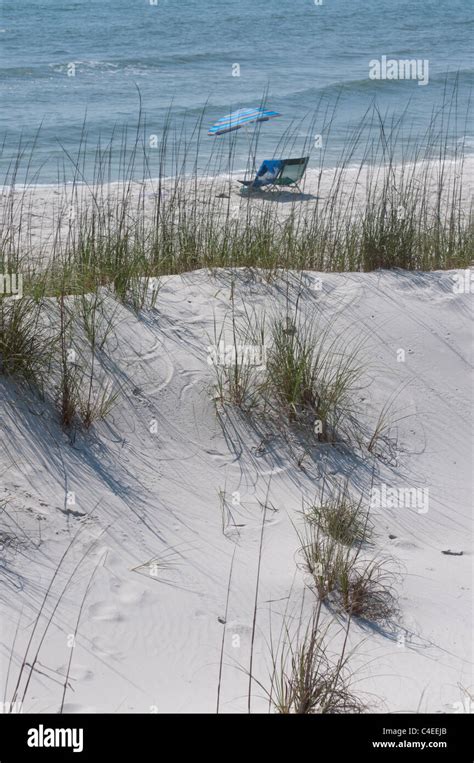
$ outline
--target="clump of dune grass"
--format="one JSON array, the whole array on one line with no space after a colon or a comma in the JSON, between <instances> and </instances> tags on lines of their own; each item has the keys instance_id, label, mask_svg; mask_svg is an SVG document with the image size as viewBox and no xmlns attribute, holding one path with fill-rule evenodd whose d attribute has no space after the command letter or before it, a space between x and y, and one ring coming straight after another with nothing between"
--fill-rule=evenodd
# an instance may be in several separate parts
<instances>
[{"instance_id":1,"label":"clump of dune grass","mask_svg":"<svg viewBox=\"0 0 474 763\"><path fill-rule=\"evenodd\" d=\"M330 656L328 646L329 640L328 627L324 628L320 625L321 606L320 602L305 628L301 629L301 621L295 636L285 624L286 632L278 654L272 654L273 667L271 677L270 701L275 711L281 714L320 714L361 713L364 708L363 702L351 689L352 676L348 663L350 656L347 652L347 643L350 621L346 625L343 644L336 658Z\"/></svg>"},{"instance_id":2,"label":"clump of dune grass","mask_svg":"<svg viewBox=\"0 0 474 763\"><path fill-rule=\"evenodd\" d=\"M94 422L108 415L117 397L117 390L105 371L101 362L106 342L113 329L116 312L116 303L112 298L105 303L103 289L88 294L68 295L63 291L55 298L46 296L47 274L35 284L27 282L28 293L16 297L0 296L0 374L27 385L56 404L61 424L68 430L78 426L88 429ZM151 302L157 292L151 291Z\"/></svg>"},{"instance_id":3,"label":"clump of dune grass","mask_svg":"<svg viewBox=\"0 0 474 763\"><path fill-rule=\"evenodd\" d=\"M303 513L306 521L319 527L323 533L344 546L358 546L370 539L372 531L372 525L369 519L369 511L364 506L363 496L356 498L350 493L349 480L345 480L331 495L324 497L324 491L321 500L306 507Z\"/></svg>"},{"instance_id":4,"label":"clump of dune grass","mask_svg":"<svg viewBox=\"0 0 474 763\"><path fill-rule=\"evenodd\" d=\"M310 329L303 330L295 325L289 318L275 320L272 327L272 346L268 359L269 382L271 391L279 403L284 406L288 419L293 422L308 413L314 421L319 409L321 399L316 386L315 350L316 338Z\"/></svg>"},{"instance_id":5,"label":"clump of dune grass","mask_svg":"<svg viewBox=\"0 0 474 763\"><path fill-rule=\"evenodd\" d=\"M108 379L99 359L109 335L113 329L114 311L111 307L104 308L102 297L97 293L66 299L63 294L58 300L59 338L60 354L58 369L59 381L57 388L57 398L60 420L64 428L71 430L80 425L87 430L94 422L106 417L114 406L118 395L112 380Z\"/></svg>"},{"instance_id":6,"label":"clump of dune grass","mask_svg":"<svg viewBox=\"0 0 474 763\"><path fill-rule=\"evenodd\" d=\"M350 546L364 542L368 538L369 530L367 523L367 516L363 511L361 503L340 497L328 500L320 505L315 504L307 509L305 513L307 519L320 525L324 532L340 543Z\"/></svg>"},{"instance_id":7,"label":"clump of dune grass","mask_svg":"<svg viewBox=\"0 0 474 763\"><path fill-rule=\"evenodd\" d=\"M285 416L290 424L297 424L312 428L318 442L335 442L340 435L350 439L355 420L354 392L363 367L360 357L360 342L349 347L329 326L323 328L313 316L302 317L296 309L294 316L277 317L273 322L267 360L267 378L266 391L269 407Z\"/></svg>"},{"instance_id":8,"label":"clump of dune grass","mask_svg":"<svg viewBox=\"0 0 474 763\"><path fill-rule=\"evenodd\" d=\"M356 401L357 384L364 368L360 340L350 342L342 338L331 325L323 325L322 319L314 314L302 314L299 307L299 294L294 312L275 315L271 320L247 308L243 302L237 311L233 288L229 315L219 329L214 323L214 344L208 347L208 363L215 368L215 398L223 403L228 402L273 423L301 429L316 442L334 443L339 439L350 441L360 439L357 421L358 405Z\"/></svg>"},{"instance_id":9,"label":"clump of dune grass","mask_svg":"<svg viewBox=\"0 0 474 763\"><path fill-rule=\"evenodd\" d=\"M393 581L394 577L389 560L381 557L368 560L362 556L360 544L356 549L344 545L333 537L324 535L322 528L311 523L306 525L300 536L304 566L313 578L314 586L320 600L340 612L344 612L351 617L380 622L389 620L396 613L396 602L393 590Z\"/></svg>"},{"instance_id":10,"label":"clump of dune grass","mask_svg":"<svg viewBox=\"0 0 474 763\"><path fill-rule=\"evenodd\" d=\"M304 566L313 578L315 588L321 600L325 600L338 588L340 579L347 574L351 567L353 558L349 549L341 545L334 539L323 536L318 528L310 527L305 536L300 536L302 543L301 550L304 561Z\"/></svg>"},{"instance_id":11,"label":"clump of dune grass","mask_svg":"<svg viewBox=\"0 0 474 763\"><path fill-rule=\"evenodd\" d=\"M338 577L338 602L344 611L350 616L375 622L389 620L396 611L392 585L393 575L388 571L386 563L383 559L375 559L364 563L359 567L354 565L350 568L343 567Z\"/></svg>"},{"instance_id":12,"label":"clump of dune grass","mask_svg":"<svg viewBox=\"0 0 474 763\"><path fill-rule=\"evenodd\" d=\"M0 300L0 374L14 378L31 386L43 393L51 362L51 357L55 346L55 342L43 313L44 303L36 301L30 297L15 298L3 296Z\"/></svg>"},{"instance_id":13,"label":"clump of dune grass","mask_svg":"<svg viewBox=\"0 0 474 763\"><path fill-rule=\"evenodd\" d=\"M394 423L391 418L393 395L387 402L373 425L367 424L362 394L373 382L374 375L370 378L366 347L367 338L339 329L337 319L327 320L323 310L315 308L312 296L299 278L287 273L273 273L263 289L270 303L282 286L287 289L285 304L271 309L270 315L245 306L246 293L235 295L234 285L240 275L231 270L231 306L220 325L214 320L214 342L207 346L207 361L214 369L214 380L211 391L214 400L224 406L229 404L250 415L247 422L261 432L263 427L282 436L292 449L295 442L299 450L293 452L300 469L305 458L313 453L318 444L345 445L372 454L375 458L384 459L393 450L394 442L389 437ZM353 502L348 493L337 500L345 505L346 512L357 513L348 504ZM326 520L331 523L337 510L327 505ZM368 416L373 415L373 405Z\"/></svg>"}]
</instances>

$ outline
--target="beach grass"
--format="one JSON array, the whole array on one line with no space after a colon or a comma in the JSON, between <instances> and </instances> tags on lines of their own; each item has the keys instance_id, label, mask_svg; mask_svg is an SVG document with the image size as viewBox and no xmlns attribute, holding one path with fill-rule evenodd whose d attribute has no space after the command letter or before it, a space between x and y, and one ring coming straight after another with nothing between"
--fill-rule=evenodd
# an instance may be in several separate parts
<instances>
[{"instance_id":1,"label":"beach grass","mask_svg":"<svg viewBox=\"0 0 474 763\"><path fill-rule=\"evenodd\" d=\"M464 145L450 143L450 123L459 119L454 92L433 116L429 129L416 141L405 143L406 126L402 118L382 117L375 106L353 130L328 184L322 181L326 171L324 153L313 148L310 133L314 123L299 132L296 125L280 142L280 150L309 154L313 175L310 193L239 193L234 169L235 145L232 138L216 142L202 174L200 139L193 142L170 122L164 126L159 145L152 152L147 143L145 119L139 114L137 131L131 138L125 130L106 145L97 145L92 178L86 171L87 141L86 125L75 156L64 148L64 163L72 174L72 181L66 183L66 169L58 173L54 216L34 223L42 228L41 242L36 241L31 222L31 189L38 180L37 174L28 175L36 143L20 146L4 172L0 258L3 272L22 273L26 293L85 293L107 283L121 301L139 310L143 303L143 279L207 268L246 268L333 271L369 271L380 268L420 270L469 267L472 257L473 232L472 215L464 191ZM247 165L250 173L258 151L258 132L249 147ZM204 115L200 116L194 131L200 135ZM364 137L368 123L372 126L370 140Z\"/></svg>"},{"instance_id":2,"label":"beach grass","mask_svg":"<svg viewBox=\"0 0 474 763\"><path fill-rule=\"evenodd\" d=\"M341 516L339 512L338 521L338 533L331 532L334 528L333 524L328 526L327 521L315 521L311 514L302 531L298 533L301 545L301 552L305 569L310 573L318 599L336 612L344 613L351 618L356 618L372 622L387 622L397 613L397 605L393 587L395 576L392 559L381 556L368 557L363 551L363 542L368 539L365 530L352 537L352 545L349 545L347 535L341 538Z\"/></svg>"},{"instance_id":3,"label":"beach grass","mask_svg":"<svg viewBox=\"0 0 474 763\"><path fill-rule=\"evenodd\" d=\"M364 712L365 706L361 698L353 690L354 677L351 662L352 653L348 650L348 638L351 621L346 622L343 632L343 641L336 656L330 653L330 643L335 634L330 632L331 623L323 625L322 606L320 601L316 606L308 622L304 626L300 618L295 634L285 619L283 625L283 633L279 640L277 647L271 650L272 665L271 676L271 687L268 693L273 710L280 714L322 714L359 713Z\"/></svg>"},{"instance_id":4,"label":"beach grass","mask_svg":"<svg viewBox=\"0 0 474 763\"><path fill-rule=\"evenodd\" d=\"M320 527L323 533L344 546L356 546L369 541L372 533L372 526L362 497L355 498L350 492L350 480L346 479L342 484L337 486L330 496L325 496L324 485L319 499L305 508L304 514L306 521Z\"/></svg>"}]
</instances>

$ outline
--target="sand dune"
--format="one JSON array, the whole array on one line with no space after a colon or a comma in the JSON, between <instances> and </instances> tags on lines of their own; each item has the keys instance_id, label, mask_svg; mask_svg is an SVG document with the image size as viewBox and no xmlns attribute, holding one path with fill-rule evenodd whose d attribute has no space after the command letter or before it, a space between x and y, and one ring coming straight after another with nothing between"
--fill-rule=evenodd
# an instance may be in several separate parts
<instances>
[{"instance_id":1,"label":"sand dune","mask_svg":"<svg viewBox=\"0 0 474 763\"><path fill-rule=\"evenodd\" d=\"M384 627L354 620L349 637L357 692L372 710L452 712L472 684L472 665L471 444L472 293L455 293L453 272L304 273L303 285L297 275L282 273L269 282L240 270L233 291L238 318L245 308L269 315L297 299L304 314L316 313L353 341L364 338L365 371L358 398L364 421L371 423L391 394L395 395L393 426L378 455L351 446L315 443L301 462L297 442L280 430L261 431L231 407L217 409L212 398L213 371L207 360L215 327L229 321L230 273L198 271L191 274L165 277L155 308L139 318L121 306L107 350L107 367L121 392L108 418L73 439L62 431L50 407L2 378L2 564L5 576L0 598L2 613L1 650L2 674L6 677L13 647L6 697L11 697L32 626L61 556L74 538L46 602L33 643L37 644L48 617L53 616L24 703L24 711L57 712L70 656L71 636L77 629L64 710L72 712L215 712L222 634L226 629L220 711L246 711L251 634L263 504L270 500L264 531L254 655L254 676L268 686L270 625L275 638L286 612L297 618L302 599L305 617L315 602L302 566L296 529L301 521L302 502L320 494L324 473L336 479L353 473L356 487L367 495L372 485L429 490L429 508L394 505L372 509L374 532L372 552L389 558L394 564L399 612ZM268 710L264 691L254 684L253 711ZM223 528L219 491L225 492L233 515ZM54 206L54 190L36 192L34 204ZM335 653L342 637L335 621L330 647ZM226 623L224 618L230 565L235 553ZM93 573L78 626L79 607ZM65 593L54 613L55 602L67 582ZM322 289L313 288L316 278L322 278Z\"/></svg>"}]
</instances>

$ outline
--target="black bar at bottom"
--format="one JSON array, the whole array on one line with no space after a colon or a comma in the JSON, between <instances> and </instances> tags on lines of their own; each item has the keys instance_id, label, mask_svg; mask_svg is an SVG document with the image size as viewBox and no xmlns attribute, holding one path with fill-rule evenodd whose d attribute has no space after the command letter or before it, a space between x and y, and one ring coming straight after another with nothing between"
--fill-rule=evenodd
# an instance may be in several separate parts
<instances>
[{"instance_id":1,"label":"black bar at bottom","mask_svg":"<svg viewBox=\"0 0 474 763\"><path fill-rule=\"evenodd\" d=\"M240 755L276 754L279 761L287 747L294 752L294 758L312 751L311 760L321 760L321 753L337 756L352 755L383 759L388 753L394 759L407 754L416 754L420 761L432 759L472 763L474 757L472 740L473 716L468 714L450 715L435 714L419 715L329 715L293 716L269 715L120 715L56 715L10 714L0 716L0 763L15 763L32 760L85 761L105 761L116 755L118 761L128 757L131 762L152 756L157 759L169 758L173 749L173 757L204 755L206 759L234 757Z\"/></svg>"}]
</instances>

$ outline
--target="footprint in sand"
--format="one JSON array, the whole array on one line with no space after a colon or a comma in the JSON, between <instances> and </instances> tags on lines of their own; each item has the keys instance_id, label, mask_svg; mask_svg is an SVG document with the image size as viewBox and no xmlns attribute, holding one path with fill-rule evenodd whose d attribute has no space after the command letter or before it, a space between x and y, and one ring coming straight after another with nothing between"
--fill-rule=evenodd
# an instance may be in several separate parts
<instances>
[{"instance_id":1,"label":"footprint in sand","mask_svg":"<svg viewBox=\"0 0 474 763\"><path fill-rule=\"evenodd\" d=\"M142 603L146 597L146 592L140 586L125 582L114 576L109 583L110 592L119 598L120 603L127 605L133 605Z\"/></svg>"},{"instance_id":2,"label":"footprint in sand","mask_svg":"<svg viewBox=\"0 0 474 763\"><path fill-rule=\"evenodd\" d=\"M124 656L122 652L113 649L111 646L110 640L105 637L94 637L91 642L92 646L92 650L98 657L103 658L110 658L118 660L122 660Z\"/></svg>"},{"instance_id":3,"label":"footprint in sand","mask_svg":"<svg viewBox=\"0 0 474 763\"><path fill-rule=\"evenodd\" d=\"M107 602L103 601L91 605L88 610L89 618L96 621L109 622L120 622L125 619L119 609L114 605Z\"/></svg>"},{"instance_id":4,"label":"footprint in sand","mask_svg":"<svg viewBox=\"0 0 474 763\"><path fill-rule=\"evenodd\" d=\"M87 667L80 664L74 665L74 663L69 671L69 680L74 681L91 681L94 677L94 672ZM65 676L68 671L68 665L63 665L58 668L58 672Z\"/></svg>"}]
</instances>

